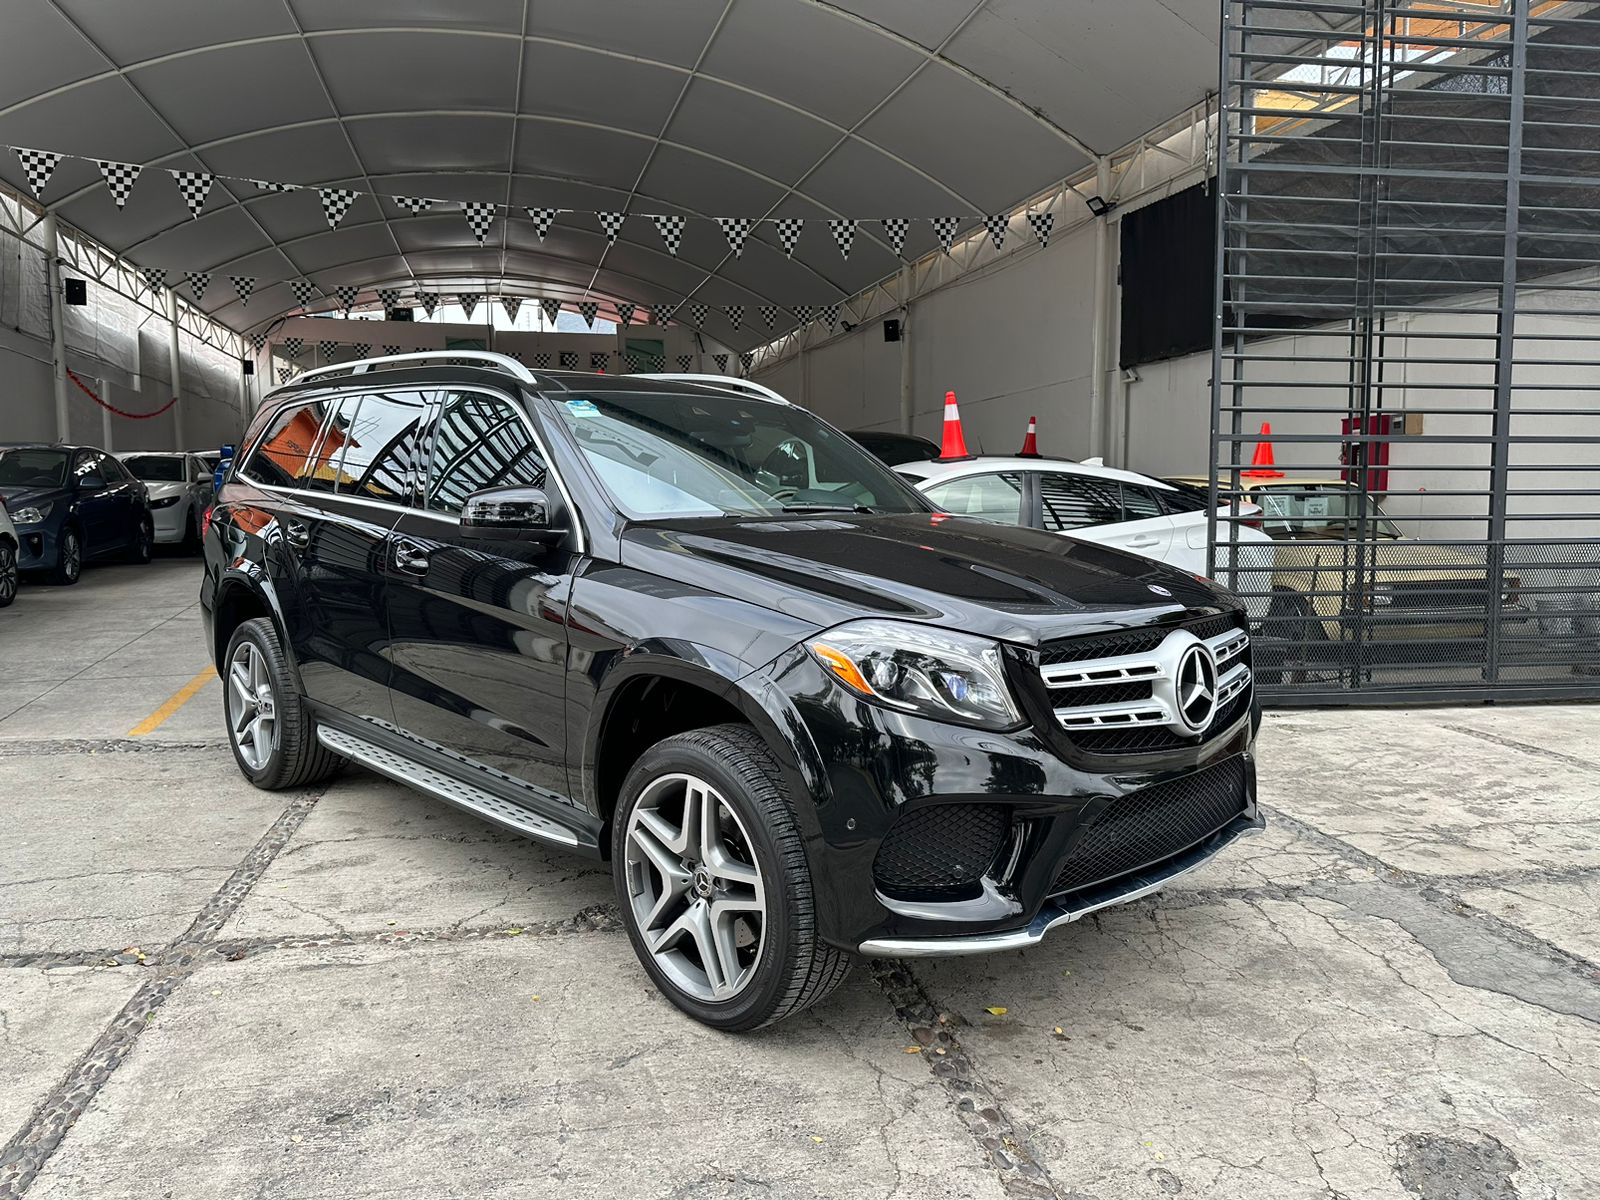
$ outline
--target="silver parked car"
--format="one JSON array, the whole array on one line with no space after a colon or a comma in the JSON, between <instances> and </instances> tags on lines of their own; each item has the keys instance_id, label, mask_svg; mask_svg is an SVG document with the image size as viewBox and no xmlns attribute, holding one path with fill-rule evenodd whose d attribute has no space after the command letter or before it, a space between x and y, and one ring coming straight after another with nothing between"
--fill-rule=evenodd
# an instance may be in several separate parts
<instances>
[{"instance_id":1,"label":"silver parked car","mask_svg":"<svg viewBox=\"0 0 1600 1200\"><path fill-rule=\"evenodd\" d=\"M204 515L211 503L213 493L211 473L196 454L185 452L138 452L118 456L128 471L146 484L155 528L155 542L164 544L179 543L192 551L199 547Z\"/></svg>"}]
</instances>

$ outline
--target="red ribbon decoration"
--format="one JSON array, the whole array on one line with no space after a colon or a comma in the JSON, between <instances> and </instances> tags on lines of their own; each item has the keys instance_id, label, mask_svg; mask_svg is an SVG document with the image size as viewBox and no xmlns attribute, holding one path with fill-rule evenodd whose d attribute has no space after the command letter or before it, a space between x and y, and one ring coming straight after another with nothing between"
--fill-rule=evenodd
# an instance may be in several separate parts
<instances>
[{"instance_id":1,"label":"red ribbon decoration","mask_svg":"<svg viewBox=\"0 0 1600 1200\"><path fill-rule=\"evenodd\" d=\"M147 413L133 413L119 408L105 401L93 391L71 370L67 369L66 374L79 389L101 407L118 416L128 419L139 420L157 417L172 408L179 401L176 396L161 408Z\"/></svg>"}]
</instances>

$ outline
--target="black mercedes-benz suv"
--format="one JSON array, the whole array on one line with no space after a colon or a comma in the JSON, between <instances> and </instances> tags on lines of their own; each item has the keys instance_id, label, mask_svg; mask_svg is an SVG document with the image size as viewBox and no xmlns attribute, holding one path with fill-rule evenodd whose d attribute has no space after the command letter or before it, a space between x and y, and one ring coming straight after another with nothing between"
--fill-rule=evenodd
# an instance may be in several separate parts
<instances>
[{"instance_id":1,"label":"black mercedes-benz suv","mask_svg":"<svg viewBox=\"0 0 1600 1200\"><path fill-rule=\"evenodd\" d=\"M611 861L622 918L646 971L674 1004L713 1027L746 1030L802 1010L838 985L854 955L933 956L1027 947L1056 925L1149 893L1259 826L1252 750L1257 724L1245 617L1236 600L1204 579L1052 533L946 516L840 431L745 381L533 373L505 356L456 352L367 361L308 373L264 402L208 523L202 602L238 766L260 788L302 787L353 761L533 838Z\"/></svg>"}]
</instances>

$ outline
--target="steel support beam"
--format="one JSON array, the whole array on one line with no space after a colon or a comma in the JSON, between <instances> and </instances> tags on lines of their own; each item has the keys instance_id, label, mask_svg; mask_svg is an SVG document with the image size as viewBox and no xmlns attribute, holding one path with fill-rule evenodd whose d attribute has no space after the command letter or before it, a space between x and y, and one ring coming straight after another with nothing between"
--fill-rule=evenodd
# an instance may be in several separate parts
<instances>
[{"instance_id":1,"label":"steel support beam","mask_svg":"<svg viewBox=\"0 0 1600 1200\"><path fill-rule=\"evenodd\" d=\"M1095 254L1092 332L1092 369L1090 403L1089 457L1109 455L1109 406L1107 380L1110 338L1109 321L1109 300L1114 259L1111 253L1109 216L1103 214L1095 218ZM1101 156L1097 161L1096 194L1105 200L1111 194L1111 164L1109 156Z\"/></svg>"},{"instance_id":2,"label":"steel support beam","mask_svg":"<svg viewBox=\"0 0 1600 1200\"><path fill-rule=\"evenodd\" d=\"M59 258L60 244L56 217L53 212L45 215L41 224L47 268L53 373L53 385L57 441L70 442L66 351L63 305L64 301Z\"/></svg>"},{"instance_id":3,"label":"steel support beam","mask_svg":"<svg viewBox=\"0 0 1600 1200\"><path fill-rule=\"evenodd\" d=\"M172 410L172 424L175 449L186 449L183 424L183 405L181 399L182 385L179 320L176 290L169 287L164 294L169 325L169 354L172 395L174 399Z\"/></svg>"}]
</instances>

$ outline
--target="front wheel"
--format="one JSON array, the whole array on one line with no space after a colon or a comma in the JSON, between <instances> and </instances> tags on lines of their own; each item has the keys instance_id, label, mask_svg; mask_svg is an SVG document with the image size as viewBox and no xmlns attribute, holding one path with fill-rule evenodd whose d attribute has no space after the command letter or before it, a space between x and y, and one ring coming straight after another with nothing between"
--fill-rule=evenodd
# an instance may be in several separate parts
<instances>
[{"instance_id":1,"label":"front wheel","mask_svg":"<svg viewBox=\"0 0 1600 1200\"><path fill-rule=\"evenodd\" d=\"M129 561L139 564L146 564L152 561L154 553L154 533L152 519L147 515L140 518L128 554Z\"/></svg>"},{"instance_id":2,"label":"front wheel","mask_svg":"<svg viewBox=\"0 0 1600 1200\"><path fill-rule=\"evenodd\" d=\"M684 733L659 742L640 757L624 783L612 830L613 874L623 918L638 957L655 984L678 1008L711 1027L737 1032L751 1030L795 1014L831 993L847 975L852 958L818 939L809 866L779 765L759 735L751 727L729 724Z\"/></svg>"},{"instance_id":3,"label":"front wheel","mask_svg":"<svg viewBox=\"0 0 1600 1200\"><path fill-rule=\"evenodd\" d=\"M76 529L67 526L62 532L59 539L57 561L51 573L51 581L58 585L69 586L77 583L81 573L83 557L82 542Z\"/></svg>"},{"instance_id":4,"label":"front wheel","mask_svg":"<svg viewBox=\"0 0 1600 1200\"><path fill-rule=\"evenodd\" d=\"M273 622L265 617L243 622L232 634L222 666L223 702L230 744L241 772L258 788L273 791L305 786L330 777L344 761L317 741L315 722L297 687Z\"/></svg>"},{"instance_id":5,"label":"front wheel","mask_svg":"<svg viewBox=\"0 0 1600 1200\"><path fill-rule=\"evenodd\" d=\"M19 573L16 547L9 541L0 541L0 608L7 607L13 603L17 595L19 584Z\"/></svg>"}]
</instances>

